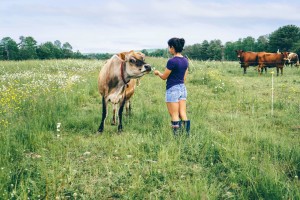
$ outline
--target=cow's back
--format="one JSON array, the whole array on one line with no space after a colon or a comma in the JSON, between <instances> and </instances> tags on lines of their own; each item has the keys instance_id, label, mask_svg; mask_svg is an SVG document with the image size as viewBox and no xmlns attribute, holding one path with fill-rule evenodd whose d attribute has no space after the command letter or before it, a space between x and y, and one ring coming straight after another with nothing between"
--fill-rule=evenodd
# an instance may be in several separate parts
<instances>
[{"instance_id":1,"label":"cow's back","mask_svg":"<svg viewBox=\"0 0 300 200\"><path fill-rule=\"evenodd\" d=\"M242 65L243 64L247 64L251 66L253 66L257 65L257 53L255 52L244 52L241 58Z\"/></svg>"},{"instance_id":2,"label":"cow's back","mask_svg":"<svg viewBox=\"0 0 300 200\"><path fill-rule=\"evenodd\" d=\"M299 61L298 55L295 53L290 53L288 57L289 60L293 62L295 62Z\"/></svg>"},{"instance_id":3,"label":"cow's back","mask_svg":"<svg viewBox=\"0 0 300 200\"><path fill-rule=\"evenodd\" d=\"M262 54L258 54L258 59L259 65L264 66L271 67L282 66L284 63L284 55L280 53L260 53Z\"/></svg>"},{"instance_id":4,"label":"cow's back","mask_svg":"<svg viewBox=\"0 0 300 200\"><path fill-rule=\"evenodd\" d=\"M105 94L107 94L110 89L110 88L114 88L119 82L119 78L118 76L120 73L120 66L119 66L121 63L120 59L116 56L114 56L105 62L99 73L98 80L98 88L99 92L102 96Z\"/></svg>"}]
</instances>

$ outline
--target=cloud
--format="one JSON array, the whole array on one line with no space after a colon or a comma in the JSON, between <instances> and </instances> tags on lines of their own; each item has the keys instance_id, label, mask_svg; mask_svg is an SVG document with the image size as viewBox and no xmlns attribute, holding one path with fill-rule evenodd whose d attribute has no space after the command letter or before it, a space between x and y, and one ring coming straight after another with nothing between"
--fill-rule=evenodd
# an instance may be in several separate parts
<instances>
[{"instance_id":1,"label":"cloud","mask_svg":"<svg viewBox=\"0 0 300 200\"><path fill-rule=\"evenodd\" d=\"M184 37L188 44L200 43L204 40L220 39L224 43L228 41L234 41L249 36L256 38L274 31L280 27L289 24L300 25L300 15L296 12L300 10L300 3L294 0L288 1L267 0L263 1L254 0L249 2L230 0L206 0L202 1L190 0L152 0L146 1L124 0L99 1L93 0L77 1L65 0L55 1L46 0L42 1L38 0L6 0L0 8L0 15L1 37L10 36L15 39L22 35L27 36L33 36L39 43L49 41L59 40L63 42L68 42L77 50L84 52L115 52L133 49L156 48L164 48L168 39L175 36Z\"/></svg>"}]
</instances>

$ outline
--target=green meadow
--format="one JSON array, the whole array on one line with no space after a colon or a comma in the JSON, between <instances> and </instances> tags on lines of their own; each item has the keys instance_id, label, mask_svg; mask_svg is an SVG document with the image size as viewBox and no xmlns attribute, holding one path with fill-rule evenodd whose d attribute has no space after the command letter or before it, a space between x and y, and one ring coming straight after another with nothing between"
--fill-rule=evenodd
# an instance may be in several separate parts
<instances>
[{"instance_id":1,"label":"green meadow","mask_svg":"<svg viewBox=\"0 0 300 200\"><path fill-rule=\"evenodd\" d=\"M112 108L110 104L104 134L96 134L102 115L101 100L97 90L97 76L104 61L94 60L47 60L45 61L0 61L0 199L167 199L300 199L300 69L285 66L283 76L276 76L276 70L269 68L267 73L259 76L254 67L249 68L245 76L238 62L208 62L192 60L186 84L188 91L187 112L191 122L191 136L174 137L171 130L169 117L164 100L165 82L151 73L144 76L132 99L132 115L123 117L123 132L119 134L116 126L111 126ZM167 60L162 58L145 58L156 69L163 70ZM272 90L272 70L275 70Z\"/></svg>"}]
</instances>

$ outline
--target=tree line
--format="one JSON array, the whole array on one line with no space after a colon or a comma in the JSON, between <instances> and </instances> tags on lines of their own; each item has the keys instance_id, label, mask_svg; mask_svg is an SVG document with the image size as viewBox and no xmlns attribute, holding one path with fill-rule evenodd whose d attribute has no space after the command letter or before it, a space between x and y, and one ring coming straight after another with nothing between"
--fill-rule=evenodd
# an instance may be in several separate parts
<instances>
[{"instance_id":1,"label":"tree line","mask_svg":"<svg viewBox=\"0 0 300 200\"><path fill-rule=\"evenodd\" d=\"M294 25L287 25L279 28L270 34L261 36L256 39L250 36L245 38L241 38L234 42L227 42L223 45L221 41L217 39L209 41L205 40L201 43L190 45L185 47L183 54L187 56L191 59L204 60L218 60L216 61L226 60L230 61L237 60L237 56L235 50L240 50L249 51L260 52L264 51L269 52L285 51L294 52L300 55L300 28ZM141 51L148 56L161 57L168 57L168 49L158 49L154 51L149 52L145 49Z\"/></svg>"},{"instance_id":2,"label":"tree line","mask_svg":"<svg viewBox=\"0 0 300 200\"><path fill-rule=\"evenodd\" d=\"M73 49L70 43L66 42L62 44L59 40L55 40L52 44L52 42L46 42L38 45L36 40L30 36L27 37L21 36L19 38L19 44L10 37L5 37L1 39L0 44L0 60L18 60L41 59L54 59L77 58L82 58L86 57L79 52L80 51L73 52Z\"/></svg>"},{"instance_id":3,"label":"tree line","mask_svg":"<svg viewBox=\"0 0 300 200\"><path fill-rule=\"evenodd\" d=\"M191 59L202 60L218 60L216 61L226 60L230 61L237 60L235 50L239 50L259 52L264 51L268 52L287 51L294 52L300 55L300 28L294 25L288 25L281 27L269 34L260 36L256 39L251 36L245 38L241 38L234 42L228 42L222 44L221 40L217 39L209 41L205 40L201 43L186 46L183 52L183 54L187 56ZM68 58L101 59L109 59L113 54L105 53L100 53L86 54L84 55L78 51L74 52L72 46L67 42L62 44L58 39L53 42L46 42L38 45L36 40L30 36L27 37L21 36L19 43L18 43L9 37L4 37L0 42L0 60L17 60L40 59L64 59ZM159 57L164 57L166 58L170 56L167 49L161 49L151 50L143 49L142 51L146 56Z\"/></svg>"}]
</instances>

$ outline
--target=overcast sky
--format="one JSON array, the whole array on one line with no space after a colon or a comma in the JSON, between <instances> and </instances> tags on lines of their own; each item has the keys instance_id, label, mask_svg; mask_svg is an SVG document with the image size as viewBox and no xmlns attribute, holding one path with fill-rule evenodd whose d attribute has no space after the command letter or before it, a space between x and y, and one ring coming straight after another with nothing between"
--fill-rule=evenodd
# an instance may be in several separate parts
<instances>
[{"instance_id":1,"label":"overcast sky","mask_svg":"<svg viewBox=\"0 0 300 200\"><path fill-rule=\"evenodd\" d=\"M102 53L106 52L113 53L122 51L161 48L166 48L168 39L172 37L184 37L187 45L218 39L224 44L229 41L236 41L240 38L251 36L257 39L259 36L269 34L283 26L292 24L300 27L300 0L253 0L249 1L227 0L136 0L0 0L0 40L4 37L10 37L19 43L19 36L32 36L39 44L51 41L59 40L63 43L68 42L72 45L74 51L78 50L82 53Z\"/></svg>"}]
</instances>

